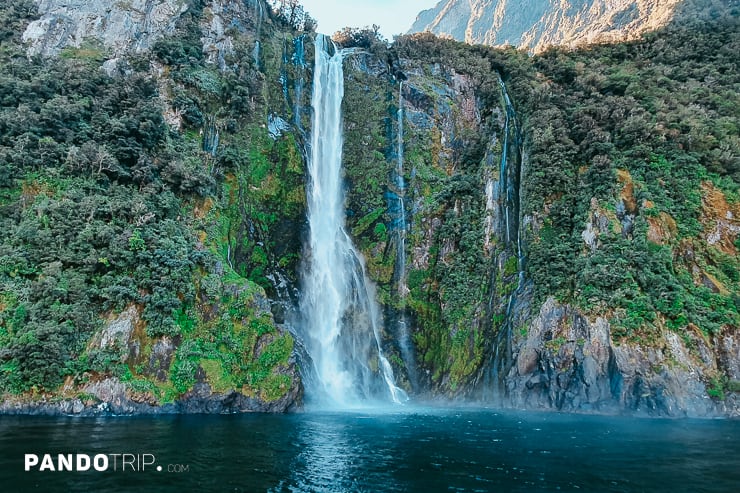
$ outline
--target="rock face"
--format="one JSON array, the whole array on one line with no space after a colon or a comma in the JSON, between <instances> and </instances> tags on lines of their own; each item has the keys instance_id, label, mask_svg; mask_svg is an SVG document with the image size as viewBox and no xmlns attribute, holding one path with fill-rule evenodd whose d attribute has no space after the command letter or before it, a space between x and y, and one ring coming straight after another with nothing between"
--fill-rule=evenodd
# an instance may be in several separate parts
<instances>
[{"instance_id":1,"label":"rock face","mask_svg":"<svg viewBox=\"0 0 740 493\"><path fill-rule=\"evenodd\" d=\"M684 0L520 0L441 0L434 8L421 12L409 32L430 31L438 35L448 35L460 41L498 46L509 45L528 48L536 52L541 51L549 45L574 45L599 41L614 41L634 38L646 31L662 27L672 20L677 8Z\"/></svg>"},{"instance_id":2,"label":"rock face","mask_svg":"<svg viewBox=\"0 0 740 493\"><path fill-rule=\"evenodd\" d=\"M61 415L83 415L188 414L228 414L250 412L284 412L298 409L302 406L303 394L295 356L291 356L285 365L279 365L275 370L277 375L288 377L291 384L277 399L270 399L259 393L247 392L240 388L217 389L203 366L198 366L192 388L172 402L162 402L150 390L142 391L114 376L87 375L91 379L85 383L76 383L71 378L55 396L45 394L35 399L29 399L25 396L8 397L0 402L0 414ZM132 305L117 316L111 318L102 331L91 340L90 347L119 354L121 361L143 365L149 375L157 381L164 382L168 380L171 367L177 348L172 338L163 335L151 344L151 354L147 359L140 354L141 346L137 329L141 329L143 322L138 309ZM254 357L259 358L285 331L280 328L276 334L268 334L260 338ZM263 294L257 293L251 302L257 307L261 316L271 318L269 303ZM210 305L214 317L226 308L219 305Z\"/></svg>"},{"instance_id":3,"label":"rock face","mask_svg":"<svg viewBox=\"0 0 740 493\"><path fill-rule=\"evenodd\" d=\"M58 416L65 415L91 416L104 415L150 415L173 414L233 414L249 412L284 412L296 409L301 406L302 390L298 387L277 401L267 403L257 398L246 396L236 391L221 393L214 393L208 384L196 384L195 389L176 402L158 405L130 392L125 384L116 378L109 378L87 385L84 389L86 394L84 398L79 397L61 400L57 398L34 401L8 399L0 403L0 414L16 414Z\"/></svg>"},{"instance_id":4,"label":"rock face","mask_svg":"<svg viewBox=\"0 0 740 493\"><path fill-rule=\"evenodd\" d=\"M85 40L94 39L98 41L115 55L121 55L128 52L138 52L150 48L155 41L165 34L173 32L178 18L188 8L183 0L128 0L124 1L84 0L37 0L38 8L41 18L31 23L23 35L23 40L29 44L28 50L31 55L55 55L68 46L79 48Z\"/></svg>"},{"instance_id":5,"label":"rock face","mask_svg":"<svg viewBox=\"0 0 740 493\"><path fill-rule=\"evenodd\" d=\"M659 340L649 346L628 343L616 344L611 339L609 323L601 317L591 323L576 310L549 299L542 307L525 334L515 344L513 365L506 379L511 405L515 407L555 409L566 411L605 412L629 412L651 416L700 417L719 415L738 416L740 411L734 394L722 401L716 401L707 396L707 384L720 368L735 372L740 355L732 333L720 335L714 342L707 341L697 329L684 340L672 332L662 333Z\"/></svg>"},{"instance_id":6,"label":"rock face","mask_svg":"<svg viewBox=\"0 0 740 493\"><path fill-rule=\"evenodd\" d=\"M348 225L363 253L385 309L383 343L398 371L399 383L416 396L478 399L482 389L503 386L501 405L539 409L674 416L739 416L737 392L719 399L718 393L740 380L740 346L737 334L725 329L707 338L692 324L676 333L662 327L642 342L617 337L607 311L587 312L543 298L536 303L520 257L519 231L539 234L549 207L525 215L518 195L528 172L530 150L521 136L515 108L525 106L512 90L513 107L503 78L491 68L499 63L499 55L461 56L465 47L440 57L440 45L459 45L421 35L351 55L345 60L345 165L348 188ZM283 274L300 254L304 171L299 146L308 122L306 69L310 64L309 33L281 32L272 26L263 0L138 0L120 1L38 0L40 19L29 24L23 37L30 55L54 56L67 47L101 50L108 74L126 77L127 56L150 49L158 39L181 35L191 14L196 22L187 24L190 43L203 54L196 85L238 75L239 105L260 120L244 119L246 131L235 138L237 120L219 116L225 101L175 79L166 61L153 61L149 69L158 86L165 118L174 129L199 131L208 162L225 151L247 150L249 155L279 157L284 174L270 174L259 187L230 174L228 186L242 185L253 206L282 218L262 231L236 201L208 216L214 204L212 196L195 206L194 217L205 222L234 214L227 234L214 235L208 224L198 237L198 251L212 246L225 256L199 278L195 305L176 335L147 334L141 305L131 305L108 319L87 345L87 355L115 359L131 371L89 372L69 377L57 392L1 402L0 413L95 415L99 414L281 412L301 405L302 393L295 347L274 307L290 306L296 284ZM607 0L536 1L448 0L421 14L416 27L474 42L523 45L539 51L543 46L628 37L670 21L685 1ZM588 217L577 226L584 254L598 254L612 236L633 237L639 198L628 170L617 169L621 192L613 203L592 199ZM702 241L731 256L737 255L740 210L709 183L702 188ZM676 219L662 211L647 217L647 240L663 246L677 237ZM265 292L237 279L232 263L243 272L256 265L274 285L272 308ZM697 263L692 271L696 282L715 292L729 291ZM199 124L182 119L184 110L208 111ZM284 197L298 197L290 210L277 207ZM685 243L679 253L693 259L695 245ZM397 242L402 242L403 262L398 260ZM197 94L200 102L176 97ZM415 356L404 360L404 344ZM395 180L399 162L403 180ZM277 198L275 189L291 190Z\"/></svg>"},{"instance_id":7,"label":"rock face","mask_svg":"<svg viewBox=\"0 0 740 493\"><path fill-rule=\"evenodd\" d=\"M138 311L136 307L131 305L118 316L109 322L101 333L99 337L93 340L93 345L99 345L100 349L110 349L127 348L132 334L136 325L140 320Z\"/></svg>"},{"instance_id":8,"label":"rock face","mask_svg":"<svg viewBox=\"0 0 740 493\"><path fill-rule=\"evenodd\" d=\"M158 39L175 33L180 18L189 8L186 0L123 0L117 1L91 0L37 0L39 19L29 24L22 38L27 45L28 55L55 56L67 47L80 48L86 43L102 47L109 59L108 66L115 66L115 61L125 55L145 51L151 48ZM207 61L216 64L223 70L226 66L226 57L234 52L233 37L227 32L231 29L241 33L247 30L258 33L268 10L263 0L234 1L230 0L214 0L208 2L201 17L200 27L202 35L203 52Z\"/></svg>"}]
</instances>

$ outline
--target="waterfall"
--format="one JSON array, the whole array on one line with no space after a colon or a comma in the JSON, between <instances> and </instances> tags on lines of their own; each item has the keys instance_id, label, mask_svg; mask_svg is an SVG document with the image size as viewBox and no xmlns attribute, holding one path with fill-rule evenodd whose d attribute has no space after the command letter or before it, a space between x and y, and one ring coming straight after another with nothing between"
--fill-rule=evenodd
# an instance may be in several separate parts
<instances>
[{"instance_id":1,"label":"waterfall","mask_svg":"<svg viewBox=\"0 0 740 493\"><path fill-rule=\"evenodd\" d=\"M518 150L521 144L516 114L503 79L499 77L499 82L504 99L506 115L505 120L505 134L502 155L502 173L502 183L506 181L506 197L507 243L511 243L510 223L514 222L516 230L516 246L518 282L516 291L512 295L512 299L520 290L524 280L524 260L521 235L521 204L520 193L522 173L521 159L517 160L517 166L512 171L507 168L510 127L513 123L513 131L516 138L516 145Z\"/></svg>"},{"instance_id":2,"label":"waterfall","mask_svg":"<svg viewBox=\"0 0 740 493\"><path fill-rule=\"evenodd\" d=\"M259 40L255 40L255 44L253 49L252 54L254 65L257 69L258 68L260 67L261 45Z\"/></svg>"},{"instance_id":3,"label":"waterfall","mask_svg":"<svg viewBox=\"0 0 740 493\"><path fill-rule=\"evenodd\" d=\"M344 88L342 61L347 51L338 49L326 36L318 35L315 41L315 61L312 100L312 131L308 165L310 179L307 189L309 232L308 249L303 276L304 288L300 306L303 317L306 347L313 364L315 388L309 388L321 404L344 407L357 405L370 399L389 400L399 403L407 399L404 391L396 386L392 368L382 351L380 319L373 286L367 277L363 258L355 248L344 226L344 196L341 164L343 143L341 110Z\"/></svg>"},{"instance_id":4,"label":"waterfall","mask_svg":"<svg viewBox=\"0 0 740 493\"><path fill-rule=\"evenodd\" d=\"M486 199L485 203L486 211L484 237L484 249L486 253L490 255L493 250L493 244L492 240L495 233L495 215L498 195L496 193L495 181L491 170L486 170L486 181L484 193Z\"/></svg>"},{"instance_id":5,"label":"waterfall","mask_svg":"<svg viewBox=\"0 0 740 493\"><path fill-rule=\"evenodd\" d=\"M216 120L214 116L208 116L202 132L202 150L214 157L216 157L219 144L220 141L218 129L216 125Z\"/></svg>"},{"instance_id":6,"label":"waterfall","mask_svg":"<svg viewBox=\"0 0 740 493\"><path fill-rule=\"evenodd\" d=\"M399 85L399 107L397 113L397 128L398 126L396 181L398 204L398 216L397 233L398 235L397 248L398 295L401 300L406 297L408 289L406 283L406 267L405 242L407 230L405 205L404 200L405 196L404 165L404 144L403 121L403 80Z\"/></svg>"},{"instance_id":7,"label":"waterfall","mask_svg":"<svg viewBox=\"0 0 740 493\"><path fill-rule=\"evenodd\" d=\"M294 82L294 125L301 135L304 136L302 117L302 106L304 86L305 84L302 70L300 75ZM293 40L294 48L294 53L292 59L293 65L301 69L306 69L305 58L304 35L299 35Z\"/></svg>"},{"instance_id":8,"label":"waterfall","mask_svg":"<svg viewBox=\"0 0 740 493\"><path fill-rule=\"evenodd\" d=\"M405 245L408 228L407 223L405 203L406 184L404 178L404 143L403 80L399 84L399 95L397 117L397 163L395 173L395 182L397 202L397 210L398 218L396 224L396 273L397 293L400 304L397 322L397 339L402 359L406 368L409 381L414 388L417 381L414 351L408 327L408 320L405 312L404 301L409 292L406 281L406 256Z\"/></svg>"},{"instance_id":9,"label":"waterfall","mask_svg":"<svg viewBox=\"0 0 740 493\"><path fill-rule=\"evenodd\" d=\"M498 189L495 193L492 179L486 183L486 208L489 213L486 223L486 239L494 226L492 212L495 208L495 198L502 202L503 216L499 224L505 251L515 250L517 261L517 286L511 293L507 302L503 323L498 333L493 350L490 380L494 390L493 397L502 400L505 392L502 385L512 359L512 312L516 299L524 284L524 258L522 246L520 209L521 159L517 156L516 166L511 167L509 161L509 147L511 135L515 136L517 150L520 145L520 140L516 114L503 80L499 75L499 82L505 107L505 117L499 175ZM502 276L505 269L500 264L499 272ZM516 236L512 240L512 229ZM505 255L501 259L512 258Z\"/></svg>"},{"instance_id":10,"label":"waterfall","mask_svg":"<svg viewBox=\"0 0 740 493\"><path fill-rule=\"evenodd\" d=\"M254 4L256 16L256 29L255 44L252 52L252 56L255 67L259 70L261 65L260 61L261 55L261 33L264 15L263 0L255 0Z\"/></svg>"}]
</instances>

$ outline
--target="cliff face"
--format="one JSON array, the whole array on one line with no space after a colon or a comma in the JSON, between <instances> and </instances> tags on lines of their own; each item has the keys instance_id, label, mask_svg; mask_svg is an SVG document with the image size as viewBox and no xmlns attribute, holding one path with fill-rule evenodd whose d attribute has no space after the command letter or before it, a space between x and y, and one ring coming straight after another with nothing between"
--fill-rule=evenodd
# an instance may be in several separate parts
<instances>
[{"instance_id":1,"label":"cliff face","mask_svg":"<svg viewBox=\"0 0 740 493\"><path fill-rule=\"evenodd\" d=\"M663 32L643 41L572 53L560 51L531 59L522 53L465 47L424 34L398 39L390 51L348 59L345 160L349 185L349 221L386 309L387 345L408 390L424 395L489 402L505 406L591 412L625 412L656 416L738 415L736 368L737 359L737 201L733 198L737 174L735 141L727 134L718 139L733 149L721 159L712 144L696 148L686 140L691 132L705 132L725 109L713 106L708 88L701 99L690 99L682 88L704 78L703 52L728 56L737 44L735 16L704 29ZM656 106L694 104L704 108L684 137L667 129L671 110L659 111ZM404 356L403 330L410 329L415 361ZM724 175L730 188L717 189L706 173ZM719 92L733 100L730 78L724 77ZM399 157L399 108L403 115L403 151ZM652 81L676 67L684 67L658 84ZM645 58L654 64L647 70L636 68ZM397 180L398 158L403 163L403 180ZM689 200L668 197L679 189ZM404 244L405 258L399 258L398 244Z\"/></svg>"},{"instance_id":2,"label":"cliff face","mask_svg":"<svg viewBox=\"0 0 740 493\"><path fill-rule=\"evenodd\" d=\"M5 3L1 14L22 29L4 34L2 126L3 254L3 285L0 295L0 412L81 414L281 412L301 406L303 389L296 362L294 341L265 290L284 269L295 269L303 207L302 161L295 137L267 125L292 108L280 80L304 69L282 57L297 35L292 27L272 15L263 1L38 2L38 14L29 0ZM50 154L37 154L39 140L56 149ZM30 227L25 241L16 235ZM16 144L28 140L36 150ZM280 189L266 185L280 179ZM29 117L17 119L18 110Z\"/></svg>"},{"instance_id":3,"label":"cliff face","mask_svg":"<svg viewBox=\"0 0 740 493\"><path fill-rule=\"evenodd\" d=\"M262 0L249 0L237 2L225 0L217 0L210 2L189 2L185 0L161 0L99 1L35 0L40 17L29 24L21 37L30 55L54 56L66 48L78 49L86 44L94 49L98 44L111 60L115 60L120 57L149 51L158 39L175 34L178 22L185 13L198 18L198 35L203 45L203 51L209 63L217 62L223 70L226 57L233 54L235 33L258 32L270 9Z\"/></svg>"},{"instance_id":4,"label":"cliff face","mask_svg":"<svg viewBox=\"0 0 740 493\"><path fill-rule=\"evenodd\" d=\"M98 1L37 0L40 18L30 23L23 35L23 40L29 44L29 54L55 55L68 46L79 48L85 40L97 40L106 48L118 55L131 51L138 52L149 49L155 41L163 36L174 32L176 23L180 16L187 8L186 2L179 0L136 0L116 2Z\"/></svg>"},{"instance_id":5,"label":"cliff face","mask_svg":"<svg viewBox=\"0 0 740 493\"><path fill-rule=\"evenodd\" d=\"M716 337L708 338L697 329L682 335L667 331L649 344L626 341L613 337L608 320L598 316L592 323L578 310L549 299L527 327L526 333L517 335L513 357L513 365L506 378L507 399L515 408L539 408L575 411L618 413L625 411L642 415L704 417L718 415L738 416L738 405L735 395L717 401L709 397L713 378L726 372L731 379L737 380L738 348L734 331L727 331Z\"/></svg>"},{"instance_id":6,"label":"cliff face","mask_svg":"<svg viewBox=\"0 0 740 493\"><path fill-rule=\"evenodd\" d=\"M687 0L620 0L616 1L594 0L527 0L523 1L503 0L442 0L433 8L420 13L409 32L420 32L429 31L438 35L448 35L455 39L469 43L497 46L510 45L527 48L538 53L550 45L573 46L597 42L617 42L636 38L646 31L651 31L667 25L678 15L692 15L680 9Z\"/></svg>"},{"instance_id":7,"label":"cliff face","mask_svg":"<svg viewBox=\"0 0 740 493\"><path fill-rule=\"evenodd\" d=\"M362 30L346 35L342 43L361 47L345 59L344 138L347 230L363 254L383 311L381 343L401 386L414 397L473 401L528 408L682 416L738 415L738 297L740 293L737 110L733 65L738 48L736 16L700 28L654 33L643 40L584 51L555 50L539 56L460 43L423 34L402 37L390 47ZM0 383L4 412L94 413L283 411L300 405L303 391L297 367L310 363L290 323L299 323L300 272L306 230L305 157L309 129L313 33L268 10L262 1L121 2L111 7L95 2L40 2L38 15L29 12L27 0L17 0L0 15L23 27L4 36L0 109ZM606 9L572 2L556 16L562 22ZM533 6L517 15L545 18ZM478 6L457 11L483 19Z\"/></svg>"}]
</instances>

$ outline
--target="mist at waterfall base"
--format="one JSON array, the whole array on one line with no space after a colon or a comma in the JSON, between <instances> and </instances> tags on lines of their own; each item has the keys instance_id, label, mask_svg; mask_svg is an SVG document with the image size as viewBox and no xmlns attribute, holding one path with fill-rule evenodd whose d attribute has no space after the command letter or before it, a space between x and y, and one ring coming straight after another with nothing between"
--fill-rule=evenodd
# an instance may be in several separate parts
<instances>
[{"instance_id":1,"label":"mist at waterfall base","mask_svg":"<svg viewBox=\"0 0 740 493\"><path fill-rule=\"evenodd\" d=\"M399 406L392 412L299 413L290 415L179 416L95 418L0 417L0 478L4 492L36 491L179 492L183 491L220 492L396 491L428 493L434 491L574 491L627 492L650 491L723 492L739 491L740 475L736 460L740 451L740 422L736 420L667 420L450 409L417 409ZM151 469L141 472L24 472L25 453L154 454L163 471ZM184 473L167 472L170 464L188 466Z\"/></svg>"},{"instance_id":2,"label":"mist at waterfall base","mask_svg":"<svg viewBox=\"0 0 740 493\"><path fill-rule=\"evenodd\" d=\"M303 375L310 401L323 407L350 408L373 403L391 402L399 404L408 399L405 392L396 385L392 367L382 351L381 316L375 298L375 290L367 275L363 259L345 229L344 188L342 170L343 131L341 109L344 90L343 60L351 51L339 49L325 36L317 35L315 41L315 61L313 78L311 139L308 160L309 181L307 191L309 234L303 276L302 298L300 303L301 327L299 335L311 361L304 362Z\"/></svg>"}]
</instances>

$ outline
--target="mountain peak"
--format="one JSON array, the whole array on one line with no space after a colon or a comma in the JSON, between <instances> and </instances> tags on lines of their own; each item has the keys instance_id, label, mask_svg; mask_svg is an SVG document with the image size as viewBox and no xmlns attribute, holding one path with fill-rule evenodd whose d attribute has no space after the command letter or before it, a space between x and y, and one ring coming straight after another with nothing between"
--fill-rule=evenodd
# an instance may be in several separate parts
<instances>
[{"instance_id":1,"label":"mountain peak","mask_svg":"<svg viewBox=\"0 0 740 493\"><path fill-rule=\"evenodd\" d=\"M527 48L538 53L551 45L573 46L598 42L620 41L636 38L645 32L660 28L670 23L678 16L691 12L707 11L713 8L727 9L738 6L738 0L720 1L708 0L507 0L441 0L434 8L421 12L409 32L429 31L439 35L447 35L468 43L498 46L509 45Z\"/></svg>"}]
</instances>

